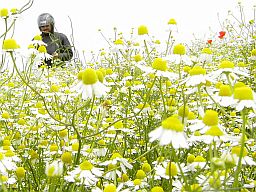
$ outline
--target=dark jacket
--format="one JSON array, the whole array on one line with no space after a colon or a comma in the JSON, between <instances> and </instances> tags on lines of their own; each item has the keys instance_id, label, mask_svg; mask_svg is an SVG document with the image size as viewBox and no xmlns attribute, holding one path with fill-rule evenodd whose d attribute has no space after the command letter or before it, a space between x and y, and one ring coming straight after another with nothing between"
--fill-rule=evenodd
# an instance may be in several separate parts
<instances>
[{"instance_id":1,"label":"dark jacket","mask_svg":"<svg viewBox=\"0 0 256 192\"><path fill-rule=\"evenodd\" d=\"M51 55L55 52L57 52L59 56L59 59L63 61L67 61L71 60L73 56L73 52L71 46L71 45L66 35L56 32L52 32L54 33L43 33L41 34L42 38L42 41L47 44L46 49L47 49L47 53Z\"/></svg>"}]
</instances>

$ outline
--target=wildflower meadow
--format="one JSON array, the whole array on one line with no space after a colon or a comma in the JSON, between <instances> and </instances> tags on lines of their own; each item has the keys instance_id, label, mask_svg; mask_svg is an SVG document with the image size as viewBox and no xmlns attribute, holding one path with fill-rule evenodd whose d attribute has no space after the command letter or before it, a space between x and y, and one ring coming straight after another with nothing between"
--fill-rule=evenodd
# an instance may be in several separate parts
<instances>
[{"instance_id":1,"label":"wildflower meadow","mask_svg":"<svg viewBox=\"0 0 256 192\"><path fill-rule=\"evenodd\" d=\"M165 23L167 36L165 41L161 41L151 34L146 25L141 25L134 29L128 37L115 28L113 37L103 38L109 43L109 47L105 47L93 53L91 59L82 60L78 52L65 67L48 68L42 63L50 57L40 35L36 34L34 40L26 47L20 47L15 38L15 22L32 5L31 0L22 7L10 9L0 8L0 21L5 27L0 29L0 38L1 42L0 55L0 187L1 191L41 191L58 192L62 191L123 192L133 191L148 192L165 192L237 191L242 192L255 191L256 181L256 93L256 18L246 18L240 2L238 5L240 14L229 13L229 17L221 23L222 30L209 35L210 39L193 39L186 44L175 41L179 22L172 18ZM105 32L99 31L103 36ZM250 9L255 13L255 8Z\"/></svg>"}]
</instances>

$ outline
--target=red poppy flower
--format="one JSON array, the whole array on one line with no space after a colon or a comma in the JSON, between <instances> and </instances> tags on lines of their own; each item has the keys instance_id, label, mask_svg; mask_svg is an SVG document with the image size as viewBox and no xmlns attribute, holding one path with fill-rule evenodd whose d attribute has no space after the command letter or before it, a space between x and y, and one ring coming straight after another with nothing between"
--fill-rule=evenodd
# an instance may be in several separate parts
<instances>
[{"instance_id":1,"label":"red poppy flower","mask_svg":"<svg viewBox=\"0 0 256 192\"><path fill-rule=\"evenodd\" d=\"M218 38L219 37L221 39L223 39L224 35L225 37L226 32L224 31L220 31L219 34Z\"/></svg>"},{"instance_id":2,"label":"red poppy flower","mask_svg":"<svg viewBox=\"0 0 256 192\"><path fill-rule=\"evenodd\" d=\"M211 38L210 40L207 40L208 45L209 44L213 43L212 42Z\"/></svg>"}]
</instances>

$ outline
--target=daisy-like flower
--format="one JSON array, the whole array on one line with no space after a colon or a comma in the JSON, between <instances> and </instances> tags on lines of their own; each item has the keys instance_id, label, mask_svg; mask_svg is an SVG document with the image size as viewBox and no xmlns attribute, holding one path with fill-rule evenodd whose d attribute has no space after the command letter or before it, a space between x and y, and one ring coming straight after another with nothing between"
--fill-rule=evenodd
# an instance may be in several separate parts
<instances>
[{"instance_id":1,"label":"daisy-like flower","mask_svg":"<svg viewBox=\"0 0 256 192\"><path fill-rule=\"evenodd\" d=\"M160 141L160 145L165 145L172 144L172 145L175 149L182 148L188 148L188 145L186 137L184 131L184 126L178 118L174 116L171 116L163 121L161 126L154 130L149 133L150 141L151 142L158 140Z\"/></svg>"},{"instance_id":2,"label":"daisy-like flower","mask_svg":"<svg viewBox=\"0 0 256 192\"><path fill-rule=\"evenodd\" d=\"M219 92L218 92L213 96L214 100L222 106L225 107L231 106L235 104L235 101L233 97L233 92L230 86L228 85L220 85L219 90Z\"/></svg>"},{"instance_id":3,"label":"daisy-like flower","mask_svg":"<svg viewBox=\"0 0 256 192\"><path fill-rule=\"evenodd\" d=\"M45 173L48 177L59 176L61 176L63 173L63 165L62 161L58 160L56 160L51 163L47 162L49 161L46 162Z\"/></svg>"},{"instance_id":4,"label":"daisy-like flower","mask_svg":"<svg viewBox=\"0 0 256 192\"><path fill-rule=\"evenodd\" d=\"M178 74L168 71L168 68L167 61L161 58L155 58L152 64L152 67L150 67L138 64L136 66L143 71L148 74L153 73L157 76L161 76L169 78L171 80L177 79L178 78Z\"/></svg>"},{"instance_id":5,"label":"daisy-like flower","mask_svg":"<svg viewBox=\"0 0 256 192\"><path fill-rule=\"evenodd\" d=\"M235 102L234 106L235 106L237 111L240 111L244 109L245 108L252 108L256 113L256 95L254 91L248 86L243 86L239 87L236 87L234 90L234 98Z\"/></svg>"},{"instance_id":6,"label":"daisy-like flower","mask_svg":"<svg viewBox=\"0 0 256 192\"><path fill-rule=\"evenodd\" d=\"M189 76L186 78L181 82L182 84L186 83L186 86L196 86L202 83L204 84L208 81L212 82L215 81L206 74L206 70L203 67L199 66L194 66L193 68L189 70Z\"/></svg>"},{"instance_id":7,"label":"daisy-like flower","mask_svg":"<svg viewBox=\"0 0 256 192\"><path fill-rule=\"evenodd\" d=\"M127 174L127 168L130 169L133 167L128 161L127 159L122 157L119 153L113 153L110 159L104 162L100 163L100 165L108 165L109 170L106 174L105 177L113 180L114 179L115 181L117 174L120 177L122 172ZM121 168L121 172L117 169L120 167Z\"/></svg>"},{"instance_id":8,"label":"daisy-like flower","mask_svg":"<svg viewBox=\"0 0 256 192\"><path fill-rule=\"evenodd\" d=\"M169 55L166 56L165 59L172 63L179 64L184 63L189 66L193 64L191 58L187 55L186 54L186 47L182 44L176 44L173 48L173 54Z\"/></svg>"},{"instance_id":9,"label":"daisy-like flower","mask_svg":"<svg viewBox=\"0 0 256 192\"><path fill-rule=\"evenodd\" d=\"M242 164L245 165L255 166L256 164L256 162L249 156L248 155L248 151L245 147L243 150L242 159ZM240 154L241 150L241 146L234 146L233 148L232 146L231 153L234 157L236 160L236 164L238 164Z\"/></svg>"},{"instance_id":10,"label":"daisy-like flower","mask_svg":"<svg viewBox=\"0 0 256 192\"><path fill-rule=\"evenodd\" d=\"M204 63L211 63L212 61L212 50L209 48L203 48L200 55L198 59L199 62Z\"/></svg>"},{"instance_id":11,"label":"daisy-like flower","mask_svg":"<svg viewBox=\"0 0 256 192\"><path fill-rule=\"evenodd\" d=\"M70 89L72 90L70 91L75 91L79 93L77 94L82 94L82 99L93 98L94 96L97 97L101 97L106 95L109 90L109 88L99 81L99 77L96 71L97 70L95 70L91 68L88 68L84 70L79 72L78 75L78 83Z\"/></svg>"},{"instance_id":12,"label":"daisy-like flower","mask_svg":"<svg viewBox=\"0 0 256 192\"><path fill-rule=\"evenodd\" d=\"M218 67L219 69L214 71L209 74L211 78L216 79L219 77L220 77L224 74L225 75L229 75L229 76L231 75L234 79L238 79L239 77L236 75L241 75L247 77L249 77L249 74L245 72L238 67L235 67L235 64L231 61L227 60L223 60Z\"/></svg>"},{"instance_id":13,"label":"daisy-like flower","mask_svg":"<svg viewBox=\"0 0 256 192\"><path fill-rule=\"evenodd\" d=\"M212 110L206 110L202 120L196 120L192 122L191 120L191 125L188 126L189 129L193 132L199 130L201 131L199 132L204 134L210 127L215 126L219 126L218 123L219 122L218 113L216 111Z\"/></svg>"},{"instance_id":14,"label":"daisy-like flower","mask_svg":"<svg viewBox=\"0 0 256 192\"><path fill-rule=\"evenodd\" d=\"M68 172L68 175L63 178L69 182L73 182L78 181L79 184L82 184L88 186L95 186L99 179L102 175L103 173L102 168L97 168L92 165L92 163L86 160L85 160L76 168L72 171Z\"/></svg>"},{"instance_id":15,"label":"daisy-like flower","mask_svg":"<svg viewBox=\"0 0 256 192\"><path fill-rule=\"evenodd\" d=\"M155 174L155 179L160 180L161 178L168 179L169 179L171 175L171 177L176 177L180 172L180 171L177 164L174 162L169 161L165 161L163 162L155 167L154 166ZM185 172L183 171L187 172L186 171L184 168L184 165L181 165L181 168L185 170L182 171Z\"/></svg>"},{"instance_id":16,"label":"daisy-like flower","mask_svg":"<svg viewBox=\"0 0 256 192\"><path fill-rule=\"evenodd\" d=\"M204 169L209 168L210 167L206 166L207 162L205 158L199 155L200 156L196 156L193 161L194 162L189 163L187 166L188 170L192 171L193 172L198 170L199 169L205 168Z\"/></svg>"}]
</instances>

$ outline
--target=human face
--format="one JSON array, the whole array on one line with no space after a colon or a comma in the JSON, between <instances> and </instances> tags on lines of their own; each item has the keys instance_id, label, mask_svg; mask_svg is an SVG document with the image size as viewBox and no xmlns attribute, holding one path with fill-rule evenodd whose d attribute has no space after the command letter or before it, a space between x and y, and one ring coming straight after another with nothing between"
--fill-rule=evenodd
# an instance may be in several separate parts
<instances>
[{"instance_id":1,"label":"human face","mask_svg":"<svg viewBox=\"0 0 256 192\"><path fill-rule=\"evenodd\" d=\"M46 26L41 26L40 29L41 32L45 33L49 33L53 30L52 29L51 25L44 25Z\"/></svg>"}]
</instances>

